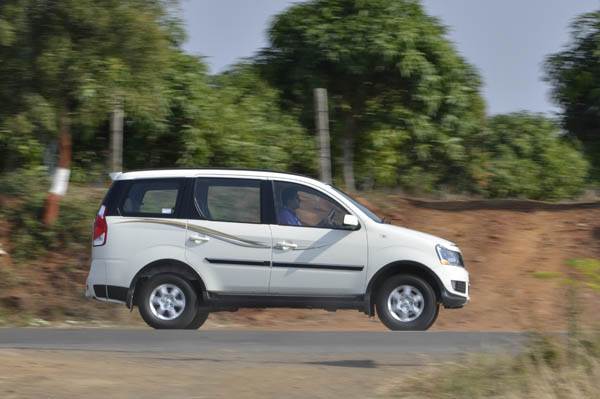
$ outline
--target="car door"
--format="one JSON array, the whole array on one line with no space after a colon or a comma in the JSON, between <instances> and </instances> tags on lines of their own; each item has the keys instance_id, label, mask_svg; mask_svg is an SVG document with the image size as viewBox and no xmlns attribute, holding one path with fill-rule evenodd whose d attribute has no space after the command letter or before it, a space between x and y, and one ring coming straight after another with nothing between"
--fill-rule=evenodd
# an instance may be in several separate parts
<instances>
[{"instance_id":1,"label":"car door","mask_svg":"<svg viewBox=\"0 0 600 399\"><path fill-rule=\"evenodd\" d=\"M186 247L186 258L200 273L205 282L208 291L229 294L267 294L271 253L271 235L269 225L262 223L264 206L262 200L265 185L269 184L267 180L236 178L197 178L194 183L193 194L193 203L191 213L194 217L188 220Z\"/></svg>"},{"instance_id":2,"label":"car door","mask_svg":"<svg viewBox=\"0 0 600 399\"><path fill-rule=\"evenodd\" d=\"M343 226L344 215L350 213L345 207L325 193L313 187L288 181L273 181L276 224L271 226L273 240L272 265L269 289L269 293L275 295L292 295L333 296L356 295L364 293L367 262L367 235L364 227L347 228Z\"/></svg>"},{"instance_id":3,"label":"car door","mask_svg":"<svg viewBox=\"0 0 600 399\"><path fill-rule=\"evenodd\" d=\"M158 259L181 259L184 255L184 243L186 232L186 219L182 214L186 180L182 178L150 178L120 181L117 198L113 199L115 208L106 218L107 225L104 245L93 247L92 257L106 266L106 285L114 287L129 287L133 278L142 267ZM107 292L110 299L111 293Z\"/></svg>"}]
</instances>

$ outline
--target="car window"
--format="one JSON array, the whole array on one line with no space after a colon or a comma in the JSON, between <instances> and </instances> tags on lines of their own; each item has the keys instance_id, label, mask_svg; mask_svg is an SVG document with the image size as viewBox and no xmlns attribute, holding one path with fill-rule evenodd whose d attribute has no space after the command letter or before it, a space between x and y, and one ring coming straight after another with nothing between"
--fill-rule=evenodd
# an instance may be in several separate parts
<instances>
[{"instance_id":1,"label":"car window","mask_svg":"<svg viewBox=\"0 0 600 399\"><path fill-rule=\"evenodd\" d=\"M344 228L343 223L344 215L349 214L342 206L332 199L324 194L318 191L303 185L285 182L275 182L274 189L277 223L281 225L311 227L334 228Z\"/></svg>"},{"instance_id":2,"label":"car window","mask_svg":"<svg viewBox=\"0 0 600 399\"><path fill-rule=\"evenodd\" d=\"M120 209L123 216L142 216L165 217L175 217L177 202L182 186L182 181L178 179L156 179L152 180L145 180L133 181L130 185L122 201Z\"/></svg>"},{"instance_id":3,"label":"car window","mask_svg":"<svg viewBox=\"0 0 600 399\"><path fill-rule=\"evenodd\" d=\"M194 192L194 205L201 219L217 221L245 223L261 223L261 198L260 181L256 180L242 179L200 178L196 180Z\"/></svg>"}]
</instances>

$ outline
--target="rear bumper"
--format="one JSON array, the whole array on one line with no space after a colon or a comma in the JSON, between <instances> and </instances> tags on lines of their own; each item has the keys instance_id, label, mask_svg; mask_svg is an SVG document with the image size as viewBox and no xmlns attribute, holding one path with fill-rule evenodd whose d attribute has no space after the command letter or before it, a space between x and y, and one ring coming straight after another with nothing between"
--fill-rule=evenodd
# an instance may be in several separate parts
<instances>
[{"instance_id":1,"label":"rear bumper","mask_svg":"<svg viewBox=\"0 0 600 399\"><path fill-rule=\"evenodd\" d=\"M90 266L90 270L86 281L86 285L85 296L89 298L93 298L101 300L106 300L106 290L103 291L97 287L100 286L106 286L106 266L104 261L98 260L93 260Z\"/></svg>"},{"instance_id":2,"label":"rear bumper","mask_svg":"<svg viewBox=\"0 0 600 399\"><path fill-rule=\"evenodd\" d=\"M129 288L115 285L108 285L107 282L106 262L103 260L93 260L90 269L86 283L85 295L87 298L91 298L103 301L125 303L127 294Z\"/></svg>"},{"instance_id":3,"label":"rear bumper","mask_svg":"<svg viewBox=\"0 0 600 399\"><path fill-rule=\"evenodd\" d=\"M95 294L92 287L89 282L86 283L85 296L87 298L95 298Z\"/></svg>"}]
</instances>

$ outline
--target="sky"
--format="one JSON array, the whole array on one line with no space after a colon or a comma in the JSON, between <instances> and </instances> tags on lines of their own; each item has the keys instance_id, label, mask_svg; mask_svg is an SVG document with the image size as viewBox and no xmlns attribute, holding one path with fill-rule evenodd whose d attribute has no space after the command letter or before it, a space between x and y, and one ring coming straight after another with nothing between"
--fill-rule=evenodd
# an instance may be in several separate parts
<instances>
[{"instance_id":1,"label":"sky","mask_svg":"<svg viewBox=\"0 0 600 399\"><path fill-rule=\"evenodd\" d=\"M568 43L570 22L577 15L600 8L600 0L422 0L423 5L429 14L438 17L449 30L448 37L455 45L460 54L479 70L483 81L482 93L486 100L489 115L525 110L553 114L559 110L551 101L548 84L543 81L543 63L546 56L559 50ZM299 0L182 0L184 18L188 34L188 40L184 46L186 51L204 57L212 73L220 72L240 59L254 55L256 51L267 45L266 31L273 16Z\"/></svg>"}]
</instances>

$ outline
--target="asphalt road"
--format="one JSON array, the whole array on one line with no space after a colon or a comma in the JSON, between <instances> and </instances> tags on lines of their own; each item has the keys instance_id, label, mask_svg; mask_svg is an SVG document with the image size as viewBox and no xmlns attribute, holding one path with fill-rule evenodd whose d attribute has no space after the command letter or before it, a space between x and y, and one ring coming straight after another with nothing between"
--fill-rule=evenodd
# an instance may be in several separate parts
<instances>
[{"instance_id":1,"label":"asphalt road","mask_svg":"<svg viewBox=\"0 0 600 399\"><path fill-rule=\"evenodd\" d=\"M8 399L45 397L62 399L99 398L129 399L133 398L154 399L169 397L275 399L334 398L397 397L407 378L420 377L445 365L461 363L472 353L509 353L519 351L528 336L520 333L399 332L343 332L210 330L188 331L156 331L148 328L132 329L106 329L0 328L0 397Z\"/></svg>"},{"instance_id":2,"label":"asphalt road","mask_svg":"<svg viewBox=\"0 0 600 399\"><path fill-rule=\"evenodd\" d=\"M320 355L349 355L361 353L376 355L422 354L427 355L486 352L501 352L518 350L528 337L524 333L472 332L317 332L275 331L160 331L148 329L88 329L2 328L0 332L0 348L24 349L69 350L138 353L167 353L183 355L233 354L250 356L275 354Z\"/></svg>"}]
</instances>

